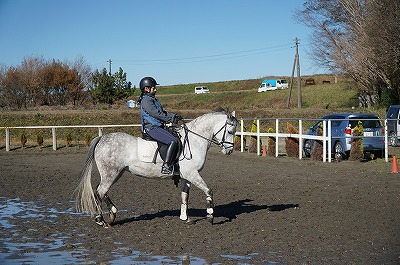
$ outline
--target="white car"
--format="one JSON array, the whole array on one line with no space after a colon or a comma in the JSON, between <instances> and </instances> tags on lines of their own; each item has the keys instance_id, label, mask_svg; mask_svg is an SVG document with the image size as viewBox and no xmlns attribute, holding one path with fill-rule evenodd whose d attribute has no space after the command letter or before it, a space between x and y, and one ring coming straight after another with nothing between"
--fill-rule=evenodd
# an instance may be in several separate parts
<instances>
[{"instance_id":1,"label":"white car","mask_svg":"<svg viewBox=\"0 0 400 265\"><path fill-rule=\"evenodd\" d=\"M210 93L209 89L205 86L197 86L199 87L195 87L195 94Z\"/></svg>"}]
</instances>

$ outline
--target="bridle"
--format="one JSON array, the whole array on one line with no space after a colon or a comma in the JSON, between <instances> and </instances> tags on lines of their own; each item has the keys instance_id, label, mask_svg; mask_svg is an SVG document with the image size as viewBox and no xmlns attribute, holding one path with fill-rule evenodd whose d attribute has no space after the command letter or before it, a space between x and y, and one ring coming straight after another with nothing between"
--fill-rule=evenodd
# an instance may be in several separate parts
<instances>
[{"instance_id":1,"label":"bridle","mask_svg":"<svg viewBox=\"0 0 400 265\"><path fill-rule=\"evenodd\" d=\"M185 123L181 126L184 128L185 132L185 136L183 146L190 142L189 141L188 137L188 133L191 133L207 141L208 141L209 145L214 144L218 145L221 148L228 148L234 145L234 142L232 142L226 141L227 127L229 125L233 125L231 126L237 125L237 121L235 117L233 117L229 120L226 120L225 124L215 133L213 135L211 139L209 139L189 129ZM216 139L216 135L220 133L223 129L223 135L220 141ZM188 144L189 150L191 154L190 148L190 145ZM228 145L228 147L225 146ZM184 147L183 150L185 149Z\"/></svg>"}]
</instances>

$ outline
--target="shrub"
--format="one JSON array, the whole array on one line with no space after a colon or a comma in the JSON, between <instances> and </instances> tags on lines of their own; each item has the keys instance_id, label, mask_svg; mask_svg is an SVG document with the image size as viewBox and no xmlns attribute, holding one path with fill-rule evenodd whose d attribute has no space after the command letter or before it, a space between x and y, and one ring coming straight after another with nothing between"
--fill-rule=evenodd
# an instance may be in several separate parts
<instances>
[{"instance_id":1,"label":"shrub","mask_svg":"<svg viewBox=\"0 0 400 265\"><path fill-rule=\"evenodd\" d=\"M87 133L85 133L84 136L84 141L86 146L88 147L90 144L91 140L91 136Z\"/></svg>"},{"instance_id":2,"label":"shrub","mask_svg":"<svg viewBox=\"0 0 400 265\"><path fill-rule=\"evenodd\" d=\"M27 137L25 133L26 132L22 132L20 136L20 140L22 148L23 147L25 147L27 142Z\"/></svg>"},{"instance_id":3,"label":"shrub","mask_svg":"<svg viewBox=\"0 0 400 265\"><path fill-rule=\"evenodd\" d=\"M273 156L274 158L276 151L276 138L271 136L269 136L267 142L267 155L269 156ZM270 133L275 133L275 130L272 128L268 128L267 132Z\"/></svg>"},{"instance_id":4,"label":"shrub","mask_svg":"<svg viewBox=\"0 0 400 265\"><path fill-rule=\"evenodd\" d=\"M235 134L234 141L234 150L240 151L241 149L241 137L236 135ZM244 138L244 148L246 145L246 138Z\"/></svg>"},{"instance_id":5,"label":"shrub","mask_svg":"<svg viewBox=\"0 0 400 265\"><path fill-rule=\"evenodd\" d=\"M315 140L310 155L312 160L322 161L323 159L323 142L320 140ZM322 123L319 123L318 126L316 134L318 136L322 136L323 134L323 132Z\"/></svg>"},{"instance_id":6,"label":"shrub","mask_svg":"<svg viewBox=\"0 0 400 265\"><path fill-rule=\"evenodd\" d=\"M43 135L39 134L37 134L36 139L38 146L41 147L43 146L44 138L43 140Z\"/></svg>"},{"instance_id":7,"label":"shrub","mask_svg":"<svg viewBox=\"0 0 400 265\"><path fill-rule=\"evenodd\" d=\"M72 138L72 134L71 133L67 133L66 136L66 147L67 147L71 146Z\"/></svg>"},{"instance_id":8,"label":"shrub","mask_svg":"<svg viewBox=\"0 0 400 265\"><path fill-rule=\"evenodd\" d=\"M286 152L289 157L297 157L299 153L299 142L298 138L288 137L285 140L285 144ZM298 134L298 130L288 122L287 125L287 133L290 134Z\"/></svg>"},{"instance_id":9,"label":"shrub","mask_svg":"<svg viewBox=\"0 0 400 265\"><path fill-rule=\"evenodd\" d=\"M260 145L257 140L257 137L253 136L251 136L250 139L248 150L249 153L257 153L257 147L258 143ZM257 131L257 120L254 120L252 124L251 132L254 133L258 132Z\"/></svg>"},{"instance_id":10,"label":"shrub","mask_svg":"<svg viewBox=\"0 0 400 265\"><path fill-rule=\"evenodd\" d=\"M351 144L351 148L350 153L349 160L354 161L361 161L363 158L363 143L362 138L352 138ZM363 136L364 132L362 122L358 120L358 124L354 127L352 137Z\"/></svg>"}]
</instances>

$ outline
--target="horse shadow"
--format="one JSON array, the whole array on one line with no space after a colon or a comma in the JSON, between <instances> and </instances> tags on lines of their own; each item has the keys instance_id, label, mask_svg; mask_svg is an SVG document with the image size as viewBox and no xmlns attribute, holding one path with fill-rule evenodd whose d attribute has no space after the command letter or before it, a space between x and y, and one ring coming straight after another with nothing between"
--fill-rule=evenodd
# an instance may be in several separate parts
<instances>
[{"instance_id":1,"label":"horse shadow","mask_svg":"<svg viewBox=\"0 0 400 265\"><path fill-rule=\"evenodd\" d=\"M298 208L300 204L287 204L265 205L259 205L250 203L254 200L249 199L245 199L232 202L227 204L215 206L214 209L214 224L223 224L231 221L235 219L242 214L251 213L258 211L264 210L273 211L282 211L293 208ZM136 221L145 220L151 220L157 218L171 217L175 217L180 215L180 210L164 210L159 212L150 214L145 214L129 218L122 219L118 221L116 221L111 225L121 225L132 222ZM196 217L196 220L191 219L191 223L195 223L201 220L206 219L206 211L204 208L200 209L194 209L188 208L188 214L191 218ZM220 221L215 222L215 219L223 219Z\"/></svg>"}]
</instances>

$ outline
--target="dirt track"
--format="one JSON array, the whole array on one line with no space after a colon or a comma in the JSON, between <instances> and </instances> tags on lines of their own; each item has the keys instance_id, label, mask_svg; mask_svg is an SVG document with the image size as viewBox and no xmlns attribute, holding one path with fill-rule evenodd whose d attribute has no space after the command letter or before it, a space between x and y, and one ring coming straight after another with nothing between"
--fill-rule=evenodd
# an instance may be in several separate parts
<instances>
[{"instance_id":1,"label":"dirt track","mask_svg":"<svg viewBox=\"0 0 400 265\"><path fill-rule=\"evenodd\" d=\"M16 229L22 237L45 238L56 233L62 233L72 236L64 240L64 248L73 251L80 247L89 250L85 259L98 262L114 260L111 253L123 247L125 256L136 250L158 255L177 256L187 255L204 258L208 263L234 264L234 262L219 255L236 255L248 257L247 264L259 264L273 262L280 264L400 264L400 175L391 173L391 165L382 161L326 163L283 157L275 158L263 157L235 151L231 156L225 156L211 148L202 176L213 190L216 204L214 226L205 221L205 197L198 189L192 188L190 196L190 212L195 224L187 224L179 221L180 191L170 180L152 180L137 178L127 173L113 186L109 194L120 211L116 225L109 229L98 227L89 216L77 215L63 215L55 223L15 220ZM65 148L57 151L32 149L8 151L0 150L0 196L11 198L19 197L23 201L34 201L49 208L54 207L64 211L72 206L71 198L86 156L86 148ZM31 232L29 226L40 226L39 231ZM1 228L3 237L7 236L6 229Z\"/></svg>"}]
</instances>

